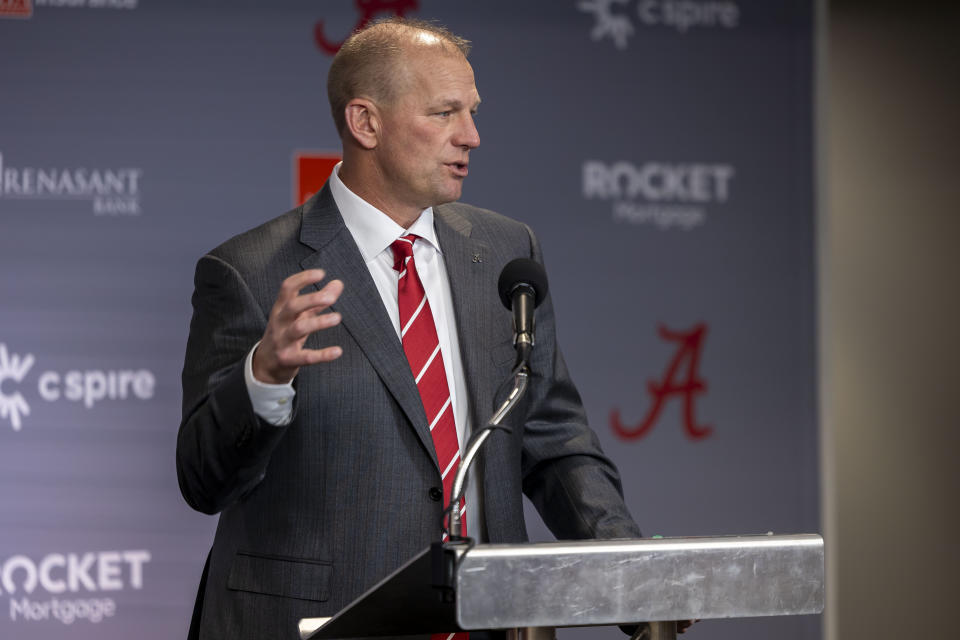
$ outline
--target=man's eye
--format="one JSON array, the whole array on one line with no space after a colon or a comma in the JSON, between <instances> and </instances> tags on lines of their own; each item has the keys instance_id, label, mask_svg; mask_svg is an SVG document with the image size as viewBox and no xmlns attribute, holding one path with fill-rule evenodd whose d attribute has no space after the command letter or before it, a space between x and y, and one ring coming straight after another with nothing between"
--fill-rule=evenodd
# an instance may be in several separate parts
<instances>
[{"instance_id":1,"label":"man's eye","mask_svg":"<svg viewBox=\"0 0 960 640\"><path fill-rule=\"evenodd\" d=\"M448 110L446 111L438 112L437 115L441 117L449 117L452 113L452 112Z\"/></svg>"}]
</instances>

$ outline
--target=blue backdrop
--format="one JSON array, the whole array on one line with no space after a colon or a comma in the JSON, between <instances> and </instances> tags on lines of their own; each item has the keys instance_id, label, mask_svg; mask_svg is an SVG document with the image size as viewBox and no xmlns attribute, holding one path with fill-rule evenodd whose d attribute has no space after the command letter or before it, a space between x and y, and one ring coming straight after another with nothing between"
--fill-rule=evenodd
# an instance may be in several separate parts
<instances>
[{"instance_id":1,"label":"blue backdrop","mask_svg":"<svg viewBox=\"0 0 960 640\"><path fill-rule=\"evenodd\" d=\"M567 359L604 446L623 472L628 503L646 534L687 535L818 531L819 518L814 366L812 57L813 7L808 0L604 0L463 2L367 0L295 1L1 0L0 10L0 506L0 638L183 638L215 519L191 512L178 495L173 458L180 408L179 378L190 314L193 266L199 256L231 235L281 213L325 176L306 161L338 152L324 90L331 50L369 14L397 14L436 19L475 42L471 57L483 103L478 121L482 145L474 153L463 200L529 222L543 243ZM819 638L819 617L704 622L693 631L700 637ZM622 637L617 630L567 632L566 637ZM530 530L541 540L550 535L534 521Z\"/></svg>"}]
</instances>

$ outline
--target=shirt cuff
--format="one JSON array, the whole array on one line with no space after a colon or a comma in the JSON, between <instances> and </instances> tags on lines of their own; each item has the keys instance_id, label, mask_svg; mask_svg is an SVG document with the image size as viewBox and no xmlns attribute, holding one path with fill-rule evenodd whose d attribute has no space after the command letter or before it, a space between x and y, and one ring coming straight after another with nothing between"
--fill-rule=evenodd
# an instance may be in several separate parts
<instances>
[{"instance_id":1,"label":"shirt cuff","mask_svg":"<svg viewBox=\"0 0 960 640\"><path fill-rule=\"evenodd\" d=\"M271 384L261 382L255 379L252 369L252 362L253 356L260 343L259 340L246 356L244 366L244 376L249 396L255 413L261 418L270 424L276 426L286 426L292 421L293 400L296 393L291 382L284 384Z\"/></svg>"}]
</instances>

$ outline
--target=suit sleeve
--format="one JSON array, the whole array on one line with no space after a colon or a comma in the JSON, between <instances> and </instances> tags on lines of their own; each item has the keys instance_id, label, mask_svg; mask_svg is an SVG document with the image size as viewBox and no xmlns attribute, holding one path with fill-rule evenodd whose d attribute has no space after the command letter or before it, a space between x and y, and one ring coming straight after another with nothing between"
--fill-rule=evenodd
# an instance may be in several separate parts
<instances>
[{"instance_id":1,"label":"suit sleeve","mask_svg":"<svg viewBox=\"0 0 960 640\"><path fill-rule=\"evenodd\" d=\"M269 424L255 414L245 383L243 365L245 356L261 336L266 325L265 314L236 269L224 260L207 254L196 265L193 311L182 379L183 389L183 413L177 440L176 463L179 485L186 502L196 510L210 514L217 513L237 500L263 478L271 453L287 429Z\"/></svg>"},{"instance_id":2,"label":"suit sleeve","mask_svg":"<svg viewBox=\"0 0 960 640\"><path fill-rule=\"evenodd\" d=\"M528 390L530 409L526 417L522 446L523 491L530 498L547 525L558 539L617 538L641 536L640 530L631 517L624 502L619 474L613 463L602 452L597 436L589 427L580 396L572 381L557 343L552 299L549 295L537 311L537 344L531 360L531 378ZM530 229L531 258L543 262L538 242Z\"/></svg>"}]
</instances>

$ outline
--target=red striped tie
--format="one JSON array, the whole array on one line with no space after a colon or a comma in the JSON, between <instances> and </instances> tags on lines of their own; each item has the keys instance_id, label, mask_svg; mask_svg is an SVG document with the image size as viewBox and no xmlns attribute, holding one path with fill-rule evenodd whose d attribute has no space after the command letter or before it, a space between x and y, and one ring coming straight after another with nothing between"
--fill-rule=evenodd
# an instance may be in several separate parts
<instances>
[{"instance_id":1,"label":"red striped tie","mask_svg":"<svg viewBox=\"0 0 960 640\"><path fill-rule=\"evenodd\" d=\"M421 280L417 272L413 256L413 245L418 236L410 234L393 241L392 248L395 260L394 269L399 272L398 297L402 344L416 382L428 421L442 477L444 505L449 504L453 481L460 461L459 448L451 398L433 315ZM432 634L431 640L468 640L468 633ZM466 536L466 519L464 513L462 534ZM461 513L466 509L461 498Z\"/></svg>"}]
</instances>

